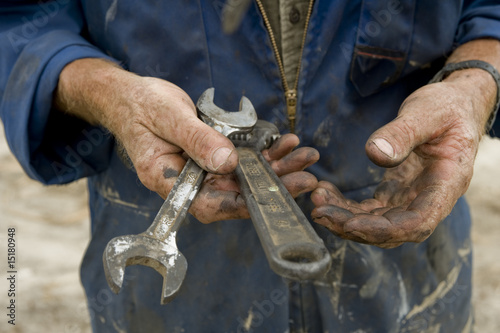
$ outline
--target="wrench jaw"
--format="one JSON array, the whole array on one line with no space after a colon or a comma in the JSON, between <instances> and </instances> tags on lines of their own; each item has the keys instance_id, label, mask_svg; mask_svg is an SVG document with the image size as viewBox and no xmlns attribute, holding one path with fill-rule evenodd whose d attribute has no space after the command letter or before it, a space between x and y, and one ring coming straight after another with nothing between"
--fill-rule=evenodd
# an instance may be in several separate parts
<instances>
[{"instance_id":1,"label":"wrench jaw","mask_svg":"<svg viewBox=\"0 0 500 333\"><path fill-rule=\"evenodd\" d=\"M125 267L135 265L143 265L154 269L163 276L163 282L161 300L161 304L167 304L175 297L181 286L187 271L187 261L183 254L178 250L175 244L168 245L156 239L154 239L143 234L137 235L128 235L116 237L109 242L104 252L103 257L104 268L106 279L112 291L116 294L121 290L124 281Z\"/></svg>"},{"instance_id":2,"label":"wrench jaw","mask_svg":"<svg viewBox=\"0 0 500 333\"><path fill-rule=\"evenodd\" d=\"M276 140L280 138L279 130L275 125L269 122L262 120L258 120L252 131L248 133L235 133L228 136L236 147L245 147L254 148L258 151L262 151L262 150L270 147Z\"/></svg>"},{"instance_id":3,"label":"wrench jaw","mask_svg":"<svg viewBox=\"0 0 500 333\"><path fill-rule=\"evenodd\" d=\"M207 124L225 136L228 136L234 133L249 133L257 122L257 115L253 106L249 99L243 96L240 101L240 110L233 112L228 112L214 104L214 88L209 88L201 95L197 103L198 116Z\"/></svg>"}]
</instances>

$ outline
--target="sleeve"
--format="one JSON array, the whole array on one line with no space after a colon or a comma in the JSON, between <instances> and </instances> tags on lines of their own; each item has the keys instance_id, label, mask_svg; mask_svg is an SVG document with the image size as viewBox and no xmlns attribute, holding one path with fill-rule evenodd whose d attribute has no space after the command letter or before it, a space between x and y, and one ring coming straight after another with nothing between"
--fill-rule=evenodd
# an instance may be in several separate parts
<instances>
[{"instance_id":1,"label":"sleeve","mask_svg":"<svg viewBox=\"0 0 500 333\"><path fill-rule=\"evenodd\" d=\"M491 38L500 39L500 2L497 0L466 0L464 3L462 12L456 36L456 43L460 45L475 39L484 38Z\"/></svg>"},{"instance_id":2,"label":"sleeve","mask_svg":"<svg viewBox=\"0 0 500 333\"><path fill-rule=\"evenodd\" d=\"M59 73L68 63L81 58L110 58L82 37L83 23L82 12L79 1L58 0L50 1L11 1L0 1L0 114L9 146L28 176L45 184L62 184L106 170L113 145L112 137L103 128L92 126L82 120L52 109L53 94L58 82Z\"/></svg>"},{"instance_id":3,"label":"sleeve","mask_svg":"<svg viewBox=\"0 0 500 333\"><path fill-rule=\"evenodd\" d=\"M460 45L475 39L484 38L492 38L500 40L500 1L496 0L485 1L469 0L464 2L463 9L456 36L456 43ZM496 120L490 133L493 136L500 137L500 117L497 116ZM500 68L496 69L500 71Z\"/></svg>"}]
</instances>

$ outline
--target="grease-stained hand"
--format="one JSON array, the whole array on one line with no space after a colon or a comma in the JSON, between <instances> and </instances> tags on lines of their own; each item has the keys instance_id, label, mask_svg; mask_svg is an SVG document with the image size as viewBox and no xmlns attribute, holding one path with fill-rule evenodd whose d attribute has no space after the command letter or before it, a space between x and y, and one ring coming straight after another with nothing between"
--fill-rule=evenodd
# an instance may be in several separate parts
<instances>
[{"instance_id":1,"label":"grease-stained hand","mask_svg":"<svg viewBox=\"0 0 500 333\"><path fill-rule=\"evenodd\" d=\"M68 64L61 73L54 100L56 108L81 118L93 124L99 124L109 129L126 152L135 169L140 180L147 188L166 198L173 186L178 175L185 165L188 156L209 173L192 205L190 212L202 222L207 223L224 219L232 219L249 217L245 204L241 197L233 172L238 163L238 155L236 149L230 140L206 124L197 117L196 107L188 95L179 87L162 79L139 76L124 70L109 62L101 59L83 58ZM295 150L299 143L298 137L294 135L284 135L267 150L262 153L294 197L302 193L311 191L317 187L317 178L303 170L314 163L319 159L319 154L315 149L303 147Z\"/></svg>"},{"instance_id":2,"label":"grease-stained hand","mask_svg":"<svg viewBox=\"0 0 500 333\"><path fill-rule=\"evenodd\" d=\"M423 242L451 211L459 197L463 195L467 189L473 173L473 166L478 147L492 104L491 93L479 98L472 91L470 80L463 80L463 76L468 74L464 71L449 80L424 86L409 96L402 105L397 118L372 134L365 147L367 155L375 164L388 168L381 183L377 188L373 198L360 202L346 199L332 183L320 182L318 187L312 194L312 200L316 207L312 213L314 221L326 227L333 233L342 238L385 248L392 248L407 242ZM467 70L471 76L484 74L473 70Z\"/></svg>"}]
</instances>

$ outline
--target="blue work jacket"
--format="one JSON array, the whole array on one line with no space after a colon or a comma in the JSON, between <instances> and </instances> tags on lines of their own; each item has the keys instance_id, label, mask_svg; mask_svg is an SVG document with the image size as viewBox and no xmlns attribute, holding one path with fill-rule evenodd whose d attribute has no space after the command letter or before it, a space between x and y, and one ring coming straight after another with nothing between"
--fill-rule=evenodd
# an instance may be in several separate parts
<instances>
[{"instance_id":1,"label":"blue work jacket","mask_svg":"<svg viewBox=\"0 0 500 333\"><path fill-rule=\"evenodd\" d=\"M390 251L339 239L320 226L314 226L331 252L334 265L321 281L289 282L272 272L250 221L224 221L204 225L189 217L177 235L178 245L190 265L178 297L167 305L160 306L161 276L149 268L134 266L126 269L124 287L118 295L111 294L104 276L102 258L104 247L115 236L142 232L150 225L163 200L140 184L137 175L120 160L113 138L105 130L51 109L52 96L62 67L76 59L90 57L108 58L139 75L160 77L182 87L195 101L206 88L215 87L217 105L234 110L242 94L252 101L260 117L276 124L283 133L288 130L284 93L277 62L258 6L252 3L235 33L226 36L221 29L222 0L146 1L91 0L17 1L0 1L0 112L10 148L29 176L46 184L61 184L88 176L89 184L92 237L81 266L81 277L87 296L94 332L469 332L472 323L470 218L465 201L461 198L448 218L421 244L408 243ZM352 199L361 200L370 197L385 171L370 162L364 152L364 144L371 133L394 118L400 105L409 94L426 83L442 66L447 55L458 45L474 39L488 37L500 39L500 6L498 1L372 0L316 0L308 27L298 85L297 118L296 131L303 145L318 148L322 159L309 170L321 180L331 181ZM308 217L312 206L307 198L299 199Z\"/></svg>"}]
</instances>

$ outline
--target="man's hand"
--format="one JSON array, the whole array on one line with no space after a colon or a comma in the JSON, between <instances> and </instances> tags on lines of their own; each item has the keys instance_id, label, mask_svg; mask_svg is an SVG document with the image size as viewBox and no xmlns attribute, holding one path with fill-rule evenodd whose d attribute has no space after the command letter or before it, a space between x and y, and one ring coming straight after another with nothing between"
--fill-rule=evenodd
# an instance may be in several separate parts
<instances>
[{"instance_id":1,"label":"man's hand","mask_svg":"<svg viewBox=\"0 0 500 333\"><path fill-rule=\"evenodd\" d=\"M420 242L425 240L451 211L459 197L465 193L472 177L474 161L482 134L496 98L496 86L490 74L480 69L470 69L455 72L442 82L425 86L411 94L402 105L396 119L372 134L366 145L366 154L377 165L389 168L386 172L383 180L376 190L374 197L359 203L345 199L335 186L327 182L321 182L311 196L316 207L312 214L314 220L342 238L386 248L396 247L405 242ZM464 44L449 62L458 62L469 51L476 52L479 41ZM489 50L498 52L500 47L497 41L486 41L492 44Z\"/></svg>"},{"instance_id":2,"label":"man's hand","mask_svg":"<svg viewBox=\"0 0 500 333\"><path fill-rule=\"evenodd\" d=\"M238 164L237 152L230 140L198 119L195 105L184 91L171 83L157 78L141 77L126 71L106 61L98 59L81 59L70 64L62 71L55 97L55 104L58 108L94 124L99 124L109 129L124 148L133 164L142 183L151 190L166 198L185 163L188 156L209 173L199 193L193 203L190 212L204 223L225 219L249 217L232 172ZM316 178L302 170L318 160L319 154L313 148L303 148L293 151L298 144L298 137L291 135L286 135L278 141L264 154L293 196L312 190L317 186Z\"/></svg>"}]
</instances>

